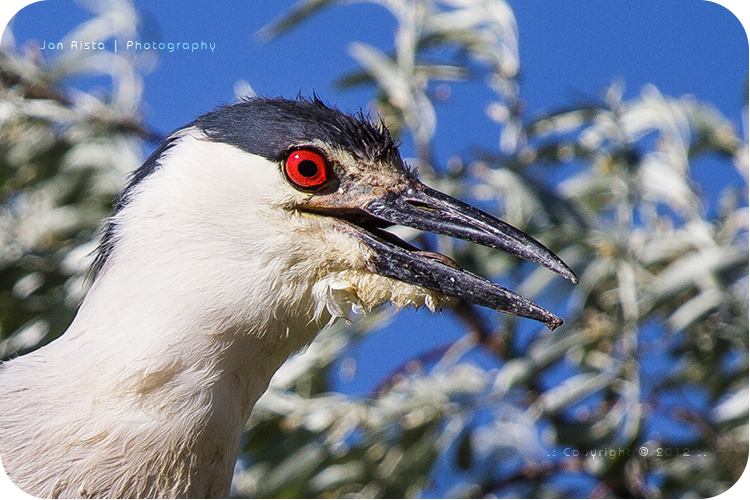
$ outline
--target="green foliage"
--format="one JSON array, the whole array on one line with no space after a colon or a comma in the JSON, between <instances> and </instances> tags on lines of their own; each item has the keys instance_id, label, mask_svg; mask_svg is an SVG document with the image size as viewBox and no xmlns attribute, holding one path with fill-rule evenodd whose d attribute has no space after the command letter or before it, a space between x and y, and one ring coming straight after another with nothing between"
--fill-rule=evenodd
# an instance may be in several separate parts
<instances>
[{"instance_id":1,"label":"green foliage","mask_svg":"<svg viewBox=\"0 0 750 500\"><path fill-rule=\"evenodd\" d=\"M383 380L369 398L332 393L331 380L340 369L354 370L349 349L393 317L387 306L349 324L337 324L323 332L305 353L294 357L279 371L247 424L234 491L240 497L406 497L427 493L454 496L713 496L729 488L744 470L748 451L748 145L731 123L709 104L688 97L672 98L647 85L636 98L624 99L622 84L611 85L600 101L529 118L521 107L516 20L503 0L379 0L398 22L391 53L357 41L349 49L361 68L338 79L343 88L367 84L375 90L372 106L416 153L413 162L429 185L478 203L541 240L577 271L581 283L574 287L549 272L484 248L437 237L437 247L467 269L486 276L503 276L515 291L564 312L565 324L551 335L518 319L459 304L448 310L463 322L466 334L450 344L421 354ZM3 356L49 340L63 331L85 289L86 254L94 247L91 241L126 173L139 164L138 138L146 135L136 111L141 97L136 61L121 59L108 99L69 90L64 79L93 66L87 61L44 61L30 48L23 56L5 46L0 53L0 328ZM485 82L488 95L487 118L498 127L498 148L438 165L432 153L441 87L466 81ZM708 200L692 172L705 157L739 173L741 183L726 186L717 201ZM307 0L263 33L268 39L285 33L324 9L351 1ZM614 457L566 456L565 449L615 451ZM687 439L653 431L656 422L686 429ZM104 10L78 30L103 29ZM98 36L121 36L134 27L134 21ZM566 474L582 480L566 490L557 479ZM126 4L116 3L126 19L136 19Z\"/></svg>"},{"instance_id":2,"label":"green foliage","mask_svg":"<svg viewBox=\"0 0 750 500\"><path fill-rule=\"evenodd\" d=\"M141 81L133 61L110 52L89 55L86 51L72 51L52 61L42 59L38 46L28 45L22 55L12 47L12 35L5 33L8 38L0 53L0 321L0 357L5 358L56 338L67 328L88 285L85 278L89 254L95 248L92 239L104 218L111 214L112 200L121 187L125 173L138 166L141 156L138 137L144 135L137 112L141 96ZM133 33L136 16L131 4L113 4L73 31L68 38L106 39ZM92 70L112 77L112 88L105 98L65 88L68 79L91 74ZM123 20L120 26L107 21L113 17Z\"/></svg>"},{"instance_id":3,"label":"green foliage","mask_svg":"<svg viewBox=\"0 0 750 500\"><path fill-rule=\"evenodd\" d=\"M544 241L579 273L580 284L573 287L542 268L534 268L487 249L439 238L438 247L462 266L482 275L510 275L517 282L513 288L532 299L543 296L545 305L556 299L565 307L566 324L551 335L538 334L529 346L528 332L516 318L498 315L492 319L461 303L454 311L466 323L467 336L435 353L414 359L420 369L394 374L372 400L343 400L328 393L304 394L296 409L281 406L273 398L301 392L295 384L274 383L249 423L247 436L250 444L258 435L257 426L307 419L336 407L336 417L311 428L311 439L337 443L338 459L361 471L374 466L362 457L360 444L385 434L389 449L399 449L403 440L404 416L374 425L369 414L397 395L420 400L440 424L433 426L435 452L427 485L419 475L397 497L421 492L413 486L447 488L441 475L452 474L456 482L445 491L449 495L588 496L588 490L565 491L558 488L554 479L565 471L593 480L598 493L618 496L708 496L724 491L739 477L747 460L748 354L747 146L732 124L709 105L688 97L669 98L650 85L635 99L623 100L620 84L609 88L601 102L550 113L533 120L523 116L516 77L519 70L515 17L504 1L374 1L388 9L398 22L391 54L361 42L352 42L350 52L362 68L338 79L343 88L365 84L375 88L373 106L391 128L413 144L417 157L412 159L432 186L492 206L506 220ZM431 150L437 118L435 107L441 84L466 80L484 81L495 100L486 109L487 117L500 126L497 152L483 151L475 159L453 157L447 167L436 165ZM303 373L331 371L338 353L370 330L364 321L323 334L303 358L319 360ZM745 183L726 187L715 207L704 196L691 173L695 161L707 156L720 159L726 169L737 169ZM388 496L393 492L362 476L349 482L349 489L307 489L300 492L310 496ZM246 447L248 461L255 463L237 482L237 493L263 497L273 492L241 482L256 470L267 472L286 465ZM289 15L265 30L265 34L282 34L336 1L299 2ZM655 416L693 429L688 443L645 431ZM630 450L630 455L586 461L563 453L565 447L576 450ZM693 391L708 394L705 408L668 404L670 395ZM320 484L316 479L329 465L322 462L297 482ZM479 368L477 352L489 353L495 360L495 369ZM670 456L662 451L676 446L692 449L692 456ZM647 372L655 356L668 360L656 373ZM343 433L340 420L357 423ZM562 380L550 374L562 369L568 374ZM647 457L636 453L642 445L651 450ZM335 343L335 351L315 348Z\"/></svg>"}]
</instances>

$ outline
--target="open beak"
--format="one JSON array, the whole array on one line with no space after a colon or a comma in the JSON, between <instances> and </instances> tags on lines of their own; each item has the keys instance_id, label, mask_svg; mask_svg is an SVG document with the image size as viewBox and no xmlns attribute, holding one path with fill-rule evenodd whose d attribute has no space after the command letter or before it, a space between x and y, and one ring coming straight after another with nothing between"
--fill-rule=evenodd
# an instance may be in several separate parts
<instances>
[{"instance_id":1,"label":"open beak","mask_svg":"<svg viewBox=\"0 0 750 500\"><path fill-rule=\"evenodd\" d=\"M494 283L462 269L448 257L431 252L425 252L383 230L386 226L397 224L465 240L505 251L520 258L542 265L575 283L579 280L571 269L558 257L543 245L522 231L474 207L426 186L411 178L406 185L396 191L391 190L353 200L345 207L337 203L338 207L322 211L320 205L314 211L348 221L355 233L371 250L372 254L366 265L371 272L439 292L445 295L510 314L530 318L541 322L553 330L564 322L555 315L517 294Z\"/></svg>"}]
</instances>

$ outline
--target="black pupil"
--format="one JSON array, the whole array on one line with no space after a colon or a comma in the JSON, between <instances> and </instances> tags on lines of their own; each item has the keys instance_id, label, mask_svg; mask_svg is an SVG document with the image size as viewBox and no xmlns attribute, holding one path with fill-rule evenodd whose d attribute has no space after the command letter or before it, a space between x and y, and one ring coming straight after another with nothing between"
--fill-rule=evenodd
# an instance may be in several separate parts
<instances>
[{"instance_id":1,"label":"black pupil","mask_svg":"<svg viewBox=\"0 0 750 500\"><path fill-rule=\"evenodd\" d=\"M318 166L314 161L310 160L302 160L298 165L298 171L302 176L307 177L311 177L315 176L318 172Z\"/></svg>"}]
</instances>

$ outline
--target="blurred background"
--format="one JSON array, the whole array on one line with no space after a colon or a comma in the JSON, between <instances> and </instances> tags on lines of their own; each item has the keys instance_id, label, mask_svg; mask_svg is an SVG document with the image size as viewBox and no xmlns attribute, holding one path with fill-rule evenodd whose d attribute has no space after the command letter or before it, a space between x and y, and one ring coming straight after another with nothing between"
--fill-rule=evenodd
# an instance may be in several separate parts
<instances>
[{"instance_id":1,"label":"blurred background","mask_svg":"<svg viewBox=\"0 0 750 500\"><path fill-rule=\"evenodd\" d=\"M468 306L449 307L439 315L385 306L325 330L307 351L284 364L248 422L232 490L236 497L709 497L727 490L742 475L748 456L748 38L739 21L722 6L702 0L625 1L405 0L212 3L179 1L49 0L25 7L4 31L0 48L0 358L7 359L50 342L66 329L89 284L86 275L99 230L127 176L169 132L216 106L254 94L291 97L313 94L344 110L363 109L384 118L426 183L490 211L545 243L574 269L581 279L577 287L549 272L495 251L441 237L410 233L421 245L449 255L463 267L517 291L561 316L566 323L553 334L534 322Z\"/></svg>"}]
</instances>

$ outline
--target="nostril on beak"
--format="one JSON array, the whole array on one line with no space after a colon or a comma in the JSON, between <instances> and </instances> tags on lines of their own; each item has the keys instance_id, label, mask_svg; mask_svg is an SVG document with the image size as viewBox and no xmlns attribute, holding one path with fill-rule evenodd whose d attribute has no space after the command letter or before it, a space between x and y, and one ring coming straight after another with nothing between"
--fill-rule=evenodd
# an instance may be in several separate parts
<instances>
[{"instance_id":1,"label":"nostril on beak","mask_svg":"<svg viewBox=\"0 0 750 500\"><path fill-rule=\"evenodd\" d=\"M439 208L435 206L425 202L418 200L406 200L406 203L416 208L418 208L431 211L437 211L440 209Z\"/></svg>"}]
</instances>

